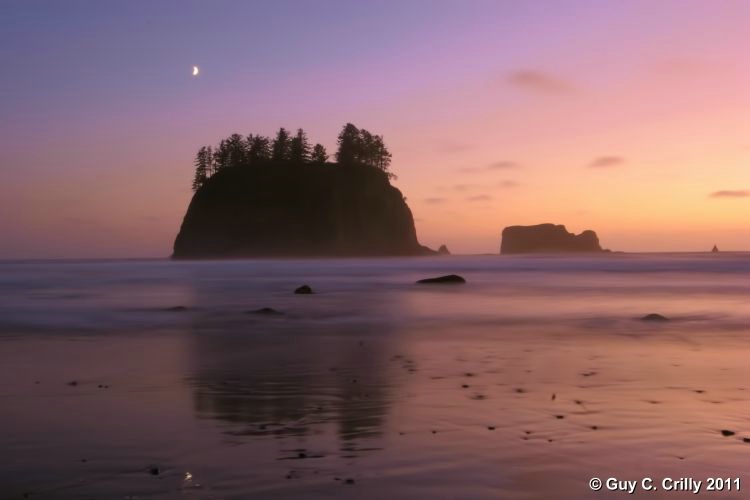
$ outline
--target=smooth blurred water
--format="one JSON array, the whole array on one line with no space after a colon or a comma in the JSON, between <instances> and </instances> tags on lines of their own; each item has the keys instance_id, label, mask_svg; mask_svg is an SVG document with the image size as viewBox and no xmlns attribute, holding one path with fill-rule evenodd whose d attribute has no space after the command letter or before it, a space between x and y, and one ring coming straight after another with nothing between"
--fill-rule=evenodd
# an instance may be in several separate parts
<instances>
[{"instance_id":1,"label":"smooth blurred water","mask_svg":"<svg viewBox=\"0 0 750 500\"><path fill-rule=\"evenodd\" d=\"M748 318L747 297L750 290L750 253L722 254L617 254L588 257L525 256L521 257L486 256L429 258L211 261L50 261L0 262L0 336L24 333L106 333L175 327L181 320L160 310L175 306L189 307L194 314L235 313L265 305L320 317L362 316L368 318L387 316L396 321L418 318L465 315L467 320L520 318L535 321L587 318L593 316L618 318L653 310L685 316L706 315L731 325L736 321L743 322ZM454 272L467 277L471 286L446 294L413 286L418 278ZM314 305L299 302L289 292L303 283L308 283L320 293ZM402 318L403 301L410 303L409 318ZM554 296L541 307L538 302Z\"/></svg>"},{"instance_id":2,"label":"smooth blurred water","mask_svg":"<svg viewBox=\"0 0 750 500\"><path fill-rule=\"evenodd\" d=\"M611 254L592 256L452 256L428 258L216 261L36 261L0 263L0 446L6 457L0 468L0 498L15 498L30 492L45 498L191 497L196 498L340 497L479 498L598 498L587 487L588 476L610 474L626 476L741 474L750 455L750 405L747 392L750 321L750 253L713 254ZM418 279L452 273L466 277L466 285L416 285ZM662 313L672 321L656 324L638 319L648 313ZM317 293L295 296L293 289L308 283ZM283 315L253 314L261 307L273 307ZM735 436L722 437L721 429L731 429ZM159 476L147 472L158 465Z\"/></svg>"}]
</instances>

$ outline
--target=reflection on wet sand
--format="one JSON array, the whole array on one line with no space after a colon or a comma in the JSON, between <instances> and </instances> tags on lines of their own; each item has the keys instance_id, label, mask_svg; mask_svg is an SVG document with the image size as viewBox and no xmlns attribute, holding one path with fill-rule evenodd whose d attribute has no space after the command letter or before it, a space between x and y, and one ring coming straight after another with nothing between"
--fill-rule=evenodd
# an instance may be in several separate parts
<instances>
[{"instance_id":1,"label":"reflection on wet sand","mask_svg":"<svg viewBox=\"0 0 750 500\"><path fill-rule=\"evenodd\" d=\"M224 433L234 436L271 436L280 440L294 440L295 449L304 448L307 436L316 441L329 433L335 434L339 439L338 448L342 456L354 456L374 447L365 443L382 435L389 408L393 381L391 374L394 359L388 354L397 346L386 322L379 323L375 338L373 325L360 324L358 328L349 323L338 324L329 321L318 325L314 319L286 315L282 317L243 317L244 328L223 328L216 324L222 319L197 317L193 326L194 334L190 340L193 368L189 381L193 391L195 413L200 418L215 419L225 423Z\"/></svg>"}]
</instances>

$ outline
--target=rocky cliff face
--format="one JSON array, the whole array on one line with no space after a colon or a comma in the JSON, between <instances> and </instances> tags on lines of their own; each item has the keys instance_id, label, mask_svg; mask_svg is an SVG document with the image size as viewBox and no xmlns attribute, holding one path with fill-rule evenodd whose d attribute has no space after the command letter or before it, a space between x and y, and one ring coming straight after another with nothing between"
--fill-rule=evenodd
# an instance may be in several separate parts
<instances>
[{"instance_id":1,"label":"rocky cliff face","mask_svg":"<svg viewBox=\"0 0 750 500\"><path fill-rule=\"evenodd\" d=\"M502 231L501 254L536 253L599 252L605 251L601 248L595 231L587 230L578 235L568 232L564 225L544 224L529 226L513 226L507 227Z\"/></svg>"},{"instance_id":2,"label":"rocky cliff face","mask_svg":"<svg viewBox=\"0 0 750 500\"><path fill-rule=\"evenodd\" d=\"M229 168L216 173L193 196L174 244L173 258L211 258L265 256L356 256L417 255L434 253L418 242L411 212L400 191L391 185L386 174L372 167L342 165L278 164L269 163L251 168Z\"/></svg>"}]
</instances>

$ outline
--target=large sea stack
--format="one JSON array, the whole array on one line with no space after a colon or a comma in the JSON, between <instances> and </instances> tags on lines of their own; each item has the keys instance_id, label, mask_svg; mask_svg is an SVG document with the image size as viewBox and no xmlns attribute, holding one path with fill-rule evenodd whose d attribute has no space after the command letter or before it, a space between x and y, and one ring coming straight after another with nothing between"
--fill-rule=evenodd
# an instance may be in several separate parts
<instances>
[{"instance_id":1,"label":"large sea stack","mask_svg":"<svg viewBox=\"0 0 750 500\"><path fill-rule=\"evenodd\" d=\"M412 214L401 192L390 184L388 174L379 169L357 164L345 165L333 163L319 164L268 161L248 168L236 167L222 169L204 182L193 196L174 244L173 258L277 257L282 256L377 256L420 255L434 253L418 243Z\"/></svg>"},{"instance_id":2,"label":"large sea stack","mask_svg":"<svg viewBox=\"0 0 750 500\"><path fill-rule=\"evenodd\" d=\"M594 231L587 230L578 235L568 232L564 225L546 224L527 226L509 226L502 231L501 254L544 253L596 252L604 251L600 246L598 237Z\"/></svg>"}]
</instances>

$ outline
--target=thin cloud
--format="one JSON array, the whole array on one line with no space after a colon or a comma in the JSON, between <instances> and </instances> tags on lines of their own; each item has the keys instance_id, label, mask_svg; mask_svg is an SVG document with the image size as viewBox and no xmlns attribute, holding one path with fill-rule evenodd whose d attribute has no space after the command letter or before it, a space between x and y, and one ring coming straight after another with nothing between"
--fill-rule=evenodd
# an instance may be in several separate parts
<instances>
[{"instance_id":1,"label":"thin cloud","mask_svg":"<svg viewBox=\"0 0 750 500\"><path fill-rule=\"evenodd\" d=\"M710 197L715 198L743 198L750 197L750 191L746 190L721 190L710 193Z\"/></svg>"},{"instance_id":2,"label":"thin cloud","mask_svg":"<svg viewBox=\"0 0 750 500\"><path fill-rule=\"evenodd\" d=\"M484 171L493 171L498 170L513 169L521 166L517 163L512 161L498 161L489 164L484 167L464 167L457 170L463 173L469 173L471 174L480 173Z\"/></svg>"},{"instance_id":3,"label":"thin cloud","mask_svg":"<svg viewBox=\"0 0 750 500\"><path fill-rule=\"evenodd\" d=\"M538 93L549 94L564 94L572 91L572 86L563 80L547 73L535 70L519 70L509 74L506 79L510 84L524 90Z\"/></svg>"},{"instance_id":4,"label":"thin cloud","mask_svg":"<svg viewBox=\"0 0 750 500\"><path fill-rule=\"evenodd\" d=\"M609 168L624 165L626 160L620 156L609 155L607 156L601 156L597 158L590 162L588 166L592 168Z\"/></svg>"},{"instance_id":5,"label":"thin cloud","mask_svg":"<svg viewBox=\"0 0 750 500\"><path fill-rule=\"evenodd\" d=\"M519 166L519 164L515 162L511 161L500 161L489 164L486 168L492 170L502 169L506 169L515 168Z\"/></svg>"},{"instance_id":6,"label":"thin cloud","mask_svg":"<svg viewBox=\"0 0 750 500\"><path fill-rule=\"evenodd\" d=\"M453 190L459 192L463 192L484 187L479 185L473 184L458 184L453 186Z\"/></svg>"},{"instance_id":7,"label":"thin cloud","mask_svg":"<svg viewBox=\"0 0 750 500\"><path fill-rule=\"evenodd\" d=\"M478 195L474 196L466 197L466 201L473 202L487 201L491 201L493 199L491 196L487 195Z\"/></svg>"},{"instance_id":8,"label":"thin cloud","mask_svg":"<svg viewBox=\"0 0 750 500\"><path fill-rule=\"evenodd\" d=\"M461 142L457 142L449 140L444 140L436 142L436 148L441 151L447 153L460 153L468 151L474 148L475 146L471 144Z\"/></svg>"},{"instance_id":9,"label":"thin cloud","mask_svg":"<svg viewBox=\"0 0 750 500\"><path fill-rule=\"evenodd\" d=\"M511 180L503 180L497 184L497 187L506 189L509 188L514 188L519 186L519 183L515 181Z\"/></svg>"},{"instance_id":10,"label":"thin cloud","mask_svg":"<svg viewBox=\"0 0 750 500\"><path fill-rule=\"evenodd\" d=\"M430 204L440 204L445 202L447 200L444 198L437 197L433 197L431 198L427 198L423 200L425 203Z\"/></svg>"}]
</instances>

